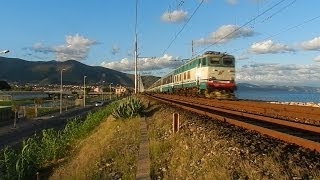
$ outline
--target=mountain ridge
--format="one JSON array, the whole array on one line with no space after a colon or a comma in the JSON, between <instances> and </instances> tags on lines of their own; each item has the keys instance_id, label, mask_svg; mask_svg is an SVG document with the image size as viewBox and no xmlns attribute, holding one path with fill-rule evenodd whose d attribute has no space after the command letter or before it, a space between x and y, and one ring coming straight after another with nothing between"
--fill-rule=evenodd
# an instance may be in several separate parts
<instances>
[{"instance_id":1,"label":"mountain ridge","mask_svg":"<svg viewBox=\"0 0 320 180\"><path fill-rule=\"evenodd\" d=\"M134 75L120 72L112 69L106 68L99 66L89 66L82 63L74 60L60 61L50 60L52 61L28 61L23 59L17 58L12 58L0 57L0 80L4 80L10 83L19 83L23 84L30 83L43 85L52 84L60 84L60 70L65 69L63 72L63 84L73 84L78 85L83 84L84 76L87 76L86 81L87 84L100 84L104 83L106 84L111 83L124 85L128 87L134 87ZM145 86L146 87L150 86L152 81L156 81L157 77L149 76L147 79ZM145 77L142 79L146 79Z\"/></svg>"}]
</instances>

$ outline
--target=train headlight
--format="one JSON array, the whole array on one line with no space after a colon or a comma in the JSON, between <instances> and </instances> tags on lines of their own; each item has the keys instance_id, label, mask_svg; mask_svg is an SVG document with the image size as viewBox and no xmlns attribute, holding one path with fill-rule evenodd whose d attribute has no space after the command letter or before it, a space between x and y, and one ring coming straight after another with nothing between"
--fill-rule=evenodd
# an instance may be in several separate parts
<instances>
[{"instance_id":1,"label":"train headlight","mask_svg":"<svg viewBox=\"0 0 320 180\"><path fill-rule=\"evenodd\" d=\"M213 77L209 77L209 79L207 80L212 81L216 79L217 78Z\"/></svg>"}]
</instances>

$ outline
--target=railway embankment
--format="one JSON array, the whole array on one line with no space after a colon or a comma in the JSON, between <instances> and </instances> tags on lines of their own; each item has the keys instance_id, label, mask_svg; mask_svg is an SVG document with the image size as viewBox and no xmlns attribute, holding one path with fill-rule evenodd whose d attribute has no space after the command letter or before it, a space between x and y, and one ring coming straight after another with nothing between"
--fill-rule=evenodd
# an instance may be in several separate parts
<instances>
[{"instance_id":1,"label":"railway embankment","mask_svg":"<svg viewBox=\"0 0 320 180\"><path fill-rule=\"evenodd\" d=\"M203 116L174 107L145 97L141 97L145 107L143 115L146 119L149 143L150 167L150 179L190 179L194 178L203 179L277 179L310 178L319 179L320 175L318 170L320 167L320 153L306 149L241 128ZM77 174L76 172L89 172L84 176L88 177L121 178L135 177L138 167L142 164L138 164L139 145L140 137L139 128L141 120L138 118L128 119L120 121L111 119L99 126L89 139L84 140L79 149L69 161L81 168L72 167L68 170L69 163L64 166L65 170L56 170L54 177L65 177L63 176L55 176L57 171L61 173L67 172ZM178 132L174 134L172 128L172 117L173 113L179 113L180 117L180 128ZM85 156L91 163L80 160ZM110 140L102 140L106 136ZM92 148L97 150L90 153ZM93 175L89 173L94 171Z\"/></svg>"},{"instance_id":2,"label":"railway embankment","mask_svg":"<svg viewBox=\"0 0 320 180\"><path fill-rule=\"evenodd\" d=\"M256 132L237 127L211 118L177 108L174 106L143 96L138 97L145 104L141 116L146 122L147 137L142 138L148 141L150 164L150 179L157 179L279 179L307 178L320 179L320 152L313 151L260 134ZM67 156L51 161L50 171L45 169L39 173L53 179L67 179L72 177L76 179L133 179L137 177L137 173L140 166L139 159L142 133L141 132L141 118L137 117L119 119L109 116L100 122L89 135L75 141L74 146L69 146ZM179 113L180 121L180 130L175 134L172 128L173 113Z\"/></svg>"},{"instance_id":3,"label":"railway embankment","mask_svg":"<svg viewBox=\"0 0 320 180\"><path fill-rule=\"evenodd\" d=\"M152 167L151 172L152 177L160 179L169 179L173 178L182 179L188 178L211 179L292 179L295 177L300 178L320 178L319 170L320 166L320 153L301 148L297 146L251 131L203 116L176 108L167 104L159 104L155 100L151 105L158 110L148 122L149 132L151 160ZM180 113L180 131L175 135L172 134L172 113Z\"/></svg>"}]
</instances>

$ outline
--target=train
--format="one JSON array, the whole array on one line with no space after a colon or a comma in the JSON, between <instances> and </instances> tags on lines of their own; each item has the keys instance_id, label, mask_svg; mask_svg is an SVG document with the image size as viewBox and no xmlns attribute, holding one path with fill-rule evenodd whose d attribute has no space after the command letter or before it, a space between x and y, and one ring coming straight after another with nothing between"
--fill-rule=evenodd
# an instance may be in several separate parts
<instances>
[{"instance_id":1,"label":"train","mask_svg":"<svg viewBox=\"0 0 320 180\"><path fill-rule=\"evenodd\" d=\"M235 99L236 84L235 81L235 57L226 53L219 52L213 51L208 51L203 54L196 57L192 58L187 62L166 75L159 79L149 87L146 91L156 93L162 93L177 94L195 96L195 95L204 96L209 98L224 99Z\"/></svg>"}]
</instances>

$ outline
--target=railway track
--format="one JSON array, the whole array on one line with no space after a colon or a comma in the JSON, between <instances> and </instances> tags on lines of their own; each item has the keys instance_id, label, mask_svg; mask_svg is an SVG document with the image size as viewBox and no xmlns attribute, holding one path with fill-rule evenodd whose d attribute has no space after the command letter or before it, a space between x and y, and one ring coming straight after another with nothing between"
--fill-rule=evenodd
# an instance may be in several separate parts
<instances>
[{"instance_id":1,"label":"railway track","mask_svg":"<svg viewBox=\"0 0 320 180\"><path fill-rule=\"evenodd\" d=\"M224 100L222 101L214 99L190 97L188 98L182 96L174 95L170 95L171 98L178 99L183 99L184 101L191 102L196 101L201 104L213 106L231 110L265 116L272 117L279 119L287 120L320 126L320 108L314 107L307 107L292 105L275 104L263 102L255 101L247 101L243 100L237 101L232 101Z\"/></svg>"},{"instance_id":2,"label":"railway track","mask_svg":"<svg viewBox=\"0 0 320 180\"><path fill-rule=\"evenodd\" d=\"M320 127L316 125L290 121L273 117L269 117L263 114L255 114L248 112L242 112L230 109L230 108L219 107L201 103L196 100L189 97L177 97L162 95L150 95L148 96L160 101L171 104L183 109L194 112L198 114L207 116L212 118L218 120L238 126L264 134L274 138L282 140L289 143L295 144L299 146L320 152Z\"/></svg>"}]
</instances>

